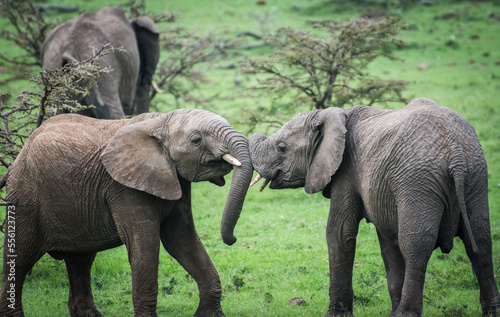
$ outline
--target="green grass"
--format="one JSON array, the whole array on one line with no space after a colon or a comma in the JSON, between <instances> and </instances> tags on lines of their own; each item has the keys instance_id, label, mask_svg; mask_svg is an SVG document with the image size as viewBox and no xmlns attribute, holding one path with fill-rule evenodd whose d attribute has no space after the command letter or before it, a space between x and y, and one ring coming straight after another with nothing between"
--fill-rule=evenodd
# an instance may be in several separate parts
<instances>
[{"instance_id":1,"label":"green grass","mask_svg":"<svg viewBox=\"0 0 500 317\"><path fill-rule=\"evenodd\" d=\"M207 183L193 184L193 211L198 232L220 275L223 289L222 307L227 316L322 316L328 308L328 258L325 235L329 204L320 194L308 195L301 189L279 191L250 189L240 220L235 231L238 241L234 246L226 246L220 239L219 227L225 199L229 186L220 188ZM490 12L500 13L500 7L492 2L451 2L441 0L439 5L413 8L405 12L398 12L406 23L416 26L416 30L401 31L400 38L410 43L408 48L392 52L404 61L398 62L379 59L370 65L370 71L385 78L404 79L410 83L405 98L427 97L458 112L473 124L483 145L489 168L489 191L494 267L498 283L500 278L500 105L500 49L500 24L487 17ZM357 8L339 12L332 6L321 6L322 1L267 1L266 6L257 6L254 1L156 1L148 1L148 9L157 13L168 10L180 12L178 23L160 25L160 30L179 26L198 29L201 33L212 30L231 40L242 31L259 32L258 25L250 14L269 12L274 16L273 29L283 26L310 28L306 20L345 19L360 16L361 9ZM461 241L457 237L453 251L446 256L437 249L429 262L424 293L424 316L480 316L479 291ZM355 295L354 312L356 316L388 315L391 307L384 270L374 226L362 220L358 237L353 281ZM105 316L133 316L130 269L124 246L98 254L92 273L92 286L97 306ZM27 316L66 316L68 289L64 263L45 256L35 267L25 283L23 301ZM221 68L246 55L254 56L265 53L266 48L231 52L228 58L219 60L215 66L205 71L211 82L201 87L207 92L231 97L207 109L227 117L232 124L243 131L247 128L235 122L242 109L270 105L268 96L245 97L245 88L254 79L242 75L242 87L234 87L235 71ZM158 315L191 316L199 303L196 283L163 249L160 253ZM79 1L81 8L94 10L103 5L117 5L124 1ZM165 95L155 100L160 111L171 111L175 107ZM24 81L0 88L15 93L27 86ZM304 306L287 306L291 297L302 297L308 303ZM447 20L434 20L447 12L459 12L458 17ZM419 63L427 63L428 69L417 70ZM402 104L392 104L391 108L400 108ZM74 4L68 0L59 4Z\"/></svg>"}]
</instances>

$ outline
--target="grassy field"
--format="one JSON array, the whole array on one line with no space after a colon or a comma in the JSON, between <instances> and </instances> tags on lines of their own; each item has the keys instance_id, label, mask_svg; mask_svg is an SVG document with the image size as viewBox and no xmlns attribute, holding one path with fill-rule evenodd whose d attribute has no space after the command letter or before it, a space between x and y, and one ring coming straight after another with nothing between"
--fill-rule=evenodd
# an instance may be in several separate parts
<instances>
[{"instance_id":1,"label":"grassy field","mask_svg":"<svg viewBox=\"0 0 500 317\"><path fill-rule=\"evenodd\" d=\"M322 316L328 309L328 257L325 238L325 229L330 202L319 194L307 195L302 189L277 191L250 188L240 220L235 231L238 241L234 246L226 246L220 239L219 225L229 185L220 188L207 183L195 183L193 187L193 208L198 232L220 275L223 288L222 308L227 316ZM403 79L410 83L404 95L408 99L426 97L455 110L473 124L484 149L489 169L489 191L494 267L498 284L500 276L500 22L488 16L491 12L500 15L500 6L491 1L475 2L454 2L433 0L434 6L417 6L407 11L393 9L411 28L400 33L400 38L410 43L408 48L392 52L403 61L377 60L370 65L370 71L384 78ZM271 31L283 26L305 29L311 29L308 20L345 20L359 15L370 8L340 8L320 0L302 1L270 0L264 5L256 5L256 1L231 0L205 1L147 1L148 9L156 13L170 10L179 13L177 23L158 25L161 30L179 26L197 29L199 33L213 31L231 41L241 32L259 32L259 25L254 16L270 13L274 21L268 26ZM457 238L452 252L446 255L437 250L429 261L424 292L424 316L480 316L479 291L461 240ZM384 268L374 226L362 221L358 237L353 281L355 295L354 312L356 316L389 315L391 308ZM247 133L247 128L239 116L246 108L267 107L271 102L268 96L246 97L246 88L254 82L254 78L242 74L242 86L234 86L235 70L225 67L235 63L246 55L255 56L266 53L266 47L250 50L235 50L212 66L204 68L208 81L201 87L208 93L216 93L225 98L208 109L226 117L235 127ZM130 269L124 246L98 254L92 273L92 285L97 306L105 316L133 316ZM68 316L67 306L68 284L64 264L47 256L36 264L24 287L24 306L27 316ZM160 253L158 315L191 316L198 305L197 284L163 249ZM120 5L124 0L78 1L82 10L94 10L105 5ZM174 109L172 99L160 95L155 101L157 109L164 112ZM26 83L10 83L0 89L17 93ZM305 306L286 305L291 297L305 298ZM53 17L66 20L75 15L67 14ZM58 3L72 5L74 1L65 0ZM393 104L391 108L400 108L403 104ZM169 58L164 53L160 59Z\"/></svg>"}]
</instances>

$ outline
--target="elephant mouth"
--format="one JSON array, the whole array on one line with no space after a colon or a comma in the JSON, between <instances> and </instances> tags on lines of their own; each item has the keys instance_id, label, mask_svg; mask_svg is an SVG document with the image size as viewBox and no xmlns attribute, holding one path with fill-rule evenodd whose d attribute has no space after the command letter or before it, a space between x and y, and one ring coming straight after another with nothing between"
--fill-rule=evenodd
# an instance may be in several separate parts
<instances>
[{"instance_id":1,"label":"elephant mouth","mask_svg":"<svg viewBox=\"0 0 500 317\"><path fill-rule=\"evenodd\" d=\"M269 188L272 189L281 189L282 187L281 188L280 183L277 179L273 179L270 181Z\"/></svg>"},{"instance_id":2,"label":"elephant mouth","mask_svg":"<svg viewBox=\"0 0 500 317\"><path fill-rule=\"evenodd\" d=\"M228 174L232 171L233 167L232 165L226 162L222 161L211 161L203 164L203 170L208 174L212 174L212 175L216 174L216 176L223 176Z\"/></svg>"},{"instance_id":3,"label":"elephant mouth","mask_svg":"<svg viewBox=\"0 0 500 317\"><path fill-rule=\"evenodd\" d=\"M276 175L273 177L267 177L269 178L264 177L259 173L251 183L249 187L253 186L263 178L264 178L264 184L263 182L260 188L261 193L265 188L266 188L269 183L270 185L268 186L272 189L279 189L281 188L279 178L280 171L278 171Z\"/></svg>"},{"instance_id":4,"label":"elephant mouth","mask_svg":"<svg viewBox=\"0 0 500 317\"><path fill-rule=\"evenodd\" d=\"M263 191L268 184L270 189L278 189L295 188L299 188L304 186L305 180L303 179L287 180L284 179L284 172L278 170L274 177L267 178L263 176L259 173L251 183L250 186L253 186L263 178L265 179L264 183L260 186L260 191Z\"/></svg>"},{"instance_id":5,"label":"elephant mouth","mask_svg":"<svg viewBox=\"0 0 500 317\"><path fill-rule=\"evenodd\" d=\"M226 162L218 160L212 160L204 163L203 162L203 167L210 169L211 168L215 168L223 170L232 170L232 165Z\"/></svg>"},{"instance_id":6,"label":"elephant mouth","mask_svg":"<svg viewBox=\"0 0 500 317\"><path fill-rule=\"evenodd\" d=\"M193 176L189 178L191 182L211 181L210 182L219 186L223 186L225 184L223 176L228 174L233 170L233 165L221 160L214 159L212 160L208 160L199 165Z\"/></svg>"},{"instance_id":7,"label":"elephant mouth","mask_svg":"<svg viewBox=\"0 0 500 317\"><path fill-rule=\"evenodd\" d=\"M271 189L279 189L283 187L279 185L281 184L280 178L282 175L282 173L279 169L274 176L275 177L270 178L270 182L269 187Z\"/></svg>"},{"instance_id":8,"label":"elephant mouth","mask_svg":"<svg viewBox=\"0 0 500 317\"><path fill-rule=\"evenodd\" d=\"M304 179L286 179L283 177L283 173L281 173L271 180L269 187L269 188L274 189L288 189L299 188L304 187L305 181Z\"/></svg>"},{"instance_id":9,"label":"elephant mouth","mask_svg":"<svg viewBox=\"0 0 500 317\"><path fill-rule=\"evenodd\" d=\"M236 164L238 164L242 165L236 159L236 163L232 161L229 161L225 158L217 158L213 157L213 158L205 160L202 164L203 168L210 171L210 169L213 173L215 171L219 171L224 175L228 174L233 169L233 165L239 166ZM231 157L231 159L235 159L233 158Z\"/></svg>"}]
</instances>

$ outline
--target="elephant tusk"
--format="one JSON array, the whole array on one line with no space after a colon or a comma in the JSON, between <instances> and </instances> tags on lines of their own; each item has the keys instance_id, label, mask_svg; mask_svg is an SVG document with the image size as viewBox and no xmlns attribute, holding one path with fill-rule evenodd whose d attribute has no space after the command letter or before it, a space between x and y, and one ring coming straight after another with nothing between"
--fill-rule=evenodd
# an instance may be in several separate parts
<instances>
[{"instance_id":1,"label":"elephant tusk","mask_svg":"<svg viewBox=\"0 0 500 317\"><path fill-rule=\"evenodd\" d=\"M254 179L250 184L250 188L251 187L261 180L262 178L263 177L259 174L257 174L257 175Z\"/></svg>"},{"instance_id":2,"label":"elephant tusk","mask_svg":"<svg viewBox=\"0 0 500 317\"><path fill-rule=\"evenodd\" d=\"M260 188L260 192L262 192L269 183L271 180L269 179L265 179L265 181Z\"/></svg>"},{"instance_id":3,"label":"elephant tusk","mask_svg":"<svg viewBox=\"0 0 500 317\"><path fill-rule=\"evenodd\" d=\"M157 85L153 80L151 80L151 84L154 90L159 94L163 94L163 92Z\"/></svg>"},{"instance_id":4,"label":"elephant tusk","mask_svg":"<svg viewBox=\"0 0 500 317\"><path fill-rule=\"evenodd\" d=\"M231 164L235 166L241 166L241 163L235 158L229 154L224 154L222 157L224 160Z\"/></svg>"}]
</instances>

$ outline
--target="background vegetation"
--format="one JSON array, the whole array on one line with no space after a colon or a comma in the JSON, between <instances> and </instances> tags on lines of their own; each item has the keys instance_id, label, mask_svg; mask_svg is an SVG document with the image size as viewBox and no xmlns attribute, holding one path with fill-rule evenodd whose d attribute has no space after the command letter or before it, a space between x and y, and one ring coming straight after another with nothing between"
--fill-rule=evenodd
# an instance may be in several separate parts
<instances>
[{"instance_id":1,"label":"background vegetation","mask_svg":"<svg viewBox=\"0 0 500 317\"><path fill-rule=\"evenodd\" d=\"M279 0L257 1L231 0L205 1L151 0L146 2L147 10L155 14L167 13L171 21L158 23L165 44L160 63L173 63L171 59L205 38L211 38L206 52L210 58L202 59L154 98L155 111L166 112L176 108L202 107L226 117L233 126L248 134L252 128L269 134L293 115L289 112L287 98L277 100L270 95L252 89L265 75L245 74L240 63L247 57L258 59L270 55L274 50L265 40L267 35L275 33L278 28L288 27L309 32L315 36L322 36L318 29L313 29L311 21L345 21L365 15L372 16L383 10L402 19L406 26L397 37L408 45L382 48L402 61L378 58L366 66L368 74L389 80L405 80L407 85L401 96L409 100L423 96L456 110L474 125L484 149L489 169L489 192L494 266L498 284L500 277L500 104L500 22L500 7L496 1L458 1L446 0L416 1L329 1L321 0L301 1ZM257 188L250 189L236 232L239 241L230 247L223 244L220 238L219 227L224 201L229 187L219 188L208 183L193 184L194 214L198 232L220 274L223 288L222 307L227 316L322 316L328 308L328 257L325 238L325 229L330 202L319 195L306 195L302 189L258 192ZM457 237L454 250L447 255L436 250L429 263L424 294L424 316L480 316L479 291L461 241ZM391 309L383 264L373 225L361 222L354 270L355 316L388 315ZM97 306L105 316L133 316L130 270L124 246L99 253L92 271L94 296ZM63 263L46 256L35 266L24 287L24 305L27 316L66 316L68 284ZM158 310L159 315L190 316L196 309L198 298L196 282L163 250L160 255ZM19 67L14 64L0 61L0 90L15 95L34 84L26 80L9 80ZM91 1L64 1L58 4L71 6L78 5L80 10L94 11L105 5L123 5L123 0ZM272 109L276 125L250 123L251 115ZM48 20L66 20L78 14L46 10L43 17ZM0 39L0 53L12 57L23 53ZM305 298L306 305L287 305L291 297ZM400 101L386 104L373 104L377 107L401 108ZM293 113L310 110L312 105L293 107ZM1 19L1 30L12 28L7 20ZM41 70L34 65L30 71L36 73ZM188 41L182 41L186 34L192 34ZM0 219L6 215L2 209Z\"/></svg>"}]
</instances>

